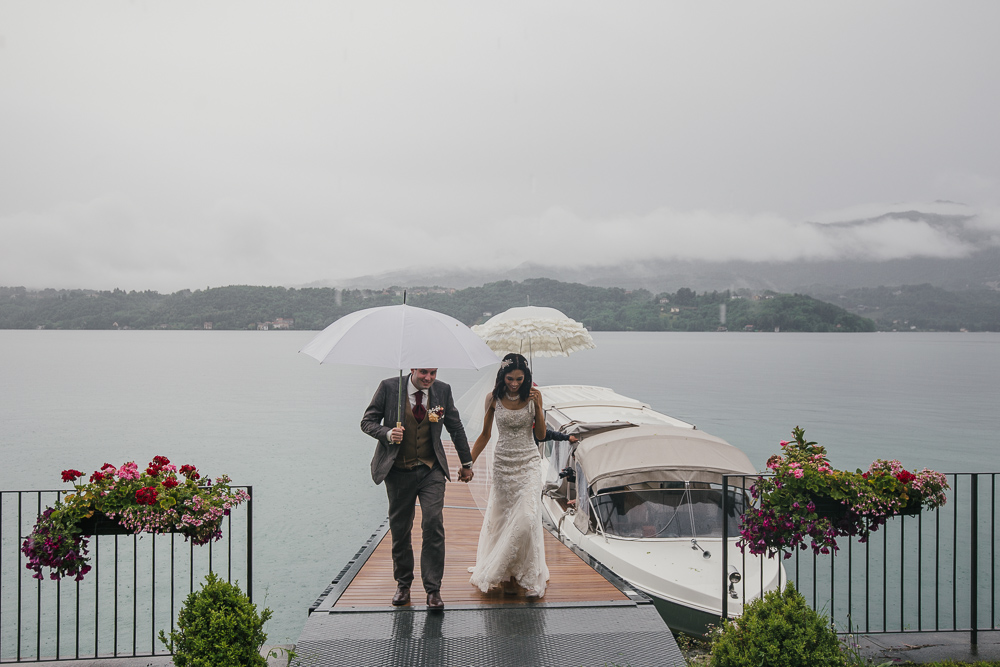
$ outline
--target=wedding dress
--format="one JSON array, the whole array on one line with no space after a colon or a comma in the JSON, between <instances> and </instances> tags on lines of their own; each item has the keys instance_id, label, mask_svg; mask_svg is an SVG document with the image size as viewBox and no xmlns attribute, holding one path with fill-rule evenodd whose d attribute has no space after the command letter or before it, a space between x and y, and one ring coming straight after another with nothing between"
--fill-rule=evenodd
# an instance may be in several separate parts
<instances>
[{"instance_id":1,"label":"wedding dress","mask_svg":"<svg viewBox=\"0 0 1000 667\"><path fill-rule=\"evenodd\" d=\"M534 401L519 410L509 410L497 399L494 416L499 433L493 456L492 479L477 550L476 565L468 569L472 574L470 582L484 593L512 577L532 595L544 593L549 574L545 561L541 507L542 476L540 455L532 434L535 409Z\"/></svg>"}]
</instances>

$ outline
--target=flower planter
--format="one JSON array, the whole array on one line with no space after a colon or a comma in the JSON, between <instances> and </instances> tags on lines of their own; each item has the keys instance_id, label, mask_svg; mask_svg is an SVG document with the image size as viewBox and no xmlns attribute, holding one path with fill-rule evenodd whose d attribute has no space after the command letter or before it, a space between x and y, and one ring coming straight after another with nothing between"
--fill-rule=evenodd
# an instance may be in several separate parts
<instances>
[{"instance_id":1,"label":"flower planter","mask_svg":"<svg viewBox=\"0 0 1000 667\"><path fill-rule=\"evenodd\" d=\"M826 496L813 496L812 501L815 506L815 512L821 518L827 518L834 522L845 518L851 511L850 506Z\"/></svg>"},{"instance_id":2,"label":"flower planter","mask_svg":"<svg viewBox=\"0 0 1000 667\"><path fill-rule=\"evenodd\" d=\"M819 518L827 518L833 521L837 521L846 518L851 511L850 505L845 505L840 502L824 496L820 497L815 496L811 499L815 506L815 510ZM920 500L911 498L894 516L910 516L919 514L922 510L922 504Z\"/></svg>"},{"instance_id":3,"label":"flower planter","mask_svg":"<svg viewBox=\"0 0 1000 667\"><path fill-rule=\"evenodd\" d=\"M108 518L103 512L95 511L91 517L79 521L77 525L81 530L81 534L90 536L97 535L130 535L135 534L134 531L122 525L115 519ZM154 531L157 534L162 534L181 533L182 531L172 527L164 529L158 529Z\"/></svg>"},{"instance_id":4,"label":"flower planter","mask_svg":"<svg viewBox=\"0 0 1000 667\"><path fill-rule=\"evenodd\" d=\"M133 531L121 525L117 520L111 519L101 512L95 511L92 516L81 520L77 524L83 535L128 535L133 534Z\"/></svg>"}]
</instances>

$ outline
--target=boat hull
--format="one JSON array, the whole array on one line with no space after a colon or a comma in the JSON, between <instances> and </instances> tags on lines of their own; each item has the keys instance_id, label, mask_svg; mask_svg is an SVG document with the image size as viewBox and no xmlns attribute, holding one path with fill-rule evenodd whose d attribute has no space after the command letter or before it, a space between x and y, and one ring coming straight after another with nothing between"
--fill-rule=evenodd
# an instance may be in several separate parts
<instances>
[{"instance_id":1,"label":"boat hull","mask_svg":"<svg viewBox=\"0 0 1000 667\"><path fill-rule=\"evenodd\" d=\"M715 627L719 627L721 616L686 606L658 597L643 590L652 600L654 605L662 618L674 634L684 634L699 637L704 637Z\"/></svg>"}]
</instances>

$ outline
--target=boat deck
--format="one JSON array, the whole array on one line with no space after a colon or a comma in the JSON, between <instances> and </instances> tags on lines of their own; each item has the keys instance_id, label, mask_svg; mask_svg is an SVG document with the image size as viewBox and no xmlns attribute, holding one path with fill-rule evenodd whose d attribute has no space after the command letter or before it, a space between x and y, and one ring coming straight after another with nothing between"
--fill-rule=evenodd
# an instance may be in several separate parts
<instances>
[{"instance_id":1,"label":"boat deck","mask_svg":"<svg viewBox=\"0 0 1000 667\"><path fill-rule=\"evenodd\" d=\"M445 572L441 593L446 606L445 612L427 612L420 584L419 562L416 569L411 605L397 608L389 604L396 587L392 577L391 548L387 521L381 525L314 604L296 648L300 665L551 665L576 664L682 665L686 664L671 633L648 598L584 555L571 550L547 530L545 547L550 579L544 597L538 600L494 591L483 593L469 583L468 567L474 565L482 518L469 485L456 482L447 484L444 511L447 545ZM413 536L415 554L420 554L419 506ZM452 471L458 467L453 452Z\"/></svg>"}]
</instances>

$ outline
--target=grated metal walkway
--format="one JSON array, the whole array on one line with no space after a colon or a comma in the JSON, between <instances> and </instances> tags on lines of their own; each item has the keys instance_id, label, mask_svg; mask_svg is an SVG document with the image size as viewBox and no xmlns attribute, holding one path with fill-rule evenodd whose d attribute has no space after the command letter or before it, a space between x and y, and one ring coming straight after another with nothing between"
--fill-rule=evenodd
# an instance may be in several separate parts
<instances>
[{"instance_id":1,"label":"grated metal walkway","mask_svg":"<svg viewBox=\"0 0 1000 667\"><path fill-rule=\"evenodd\" d=\"M622 666L638 667L672 665L683 666L685 662L670 632L651 604L627 606L531 607L526 606L478 609L448 609L439 613L405 609L379 612L315 613L310 616L296 645L297 661L293 664L333 666L444 666L448 665L479 666Z\"/></svg>"}]
</instances>

